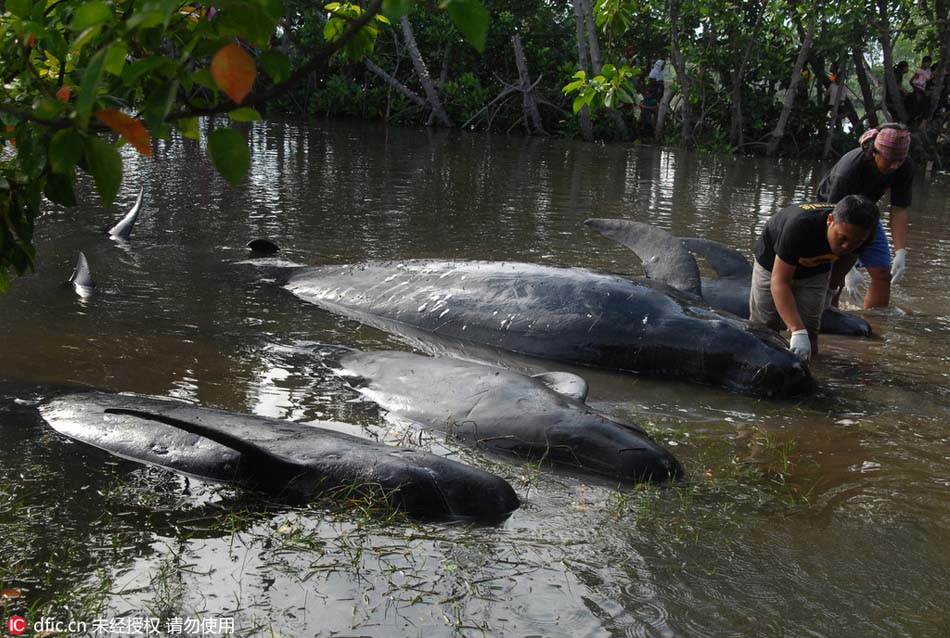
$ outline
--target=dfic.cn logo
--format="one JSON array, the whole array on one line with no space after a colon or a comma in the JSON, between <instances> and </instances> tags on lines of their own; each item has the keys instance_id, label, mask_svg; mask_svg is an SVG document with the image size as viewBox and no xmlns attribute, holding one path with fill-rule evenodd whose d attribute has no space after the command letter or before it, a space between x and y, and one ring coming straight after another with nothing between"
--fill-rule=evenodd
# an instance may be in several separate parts
<instances>
[{"instance_id":1,"label":"dfic.cn logo","mask_svg":"<svg viewBox=\"0 0 950 638\"><path fill-rule=\"evenodd\" d=\"M11 616L6 623L6 628L12 635L19 635L25 632L27 628L27 620L21 616Z\"/></svg>"}]
</instances>

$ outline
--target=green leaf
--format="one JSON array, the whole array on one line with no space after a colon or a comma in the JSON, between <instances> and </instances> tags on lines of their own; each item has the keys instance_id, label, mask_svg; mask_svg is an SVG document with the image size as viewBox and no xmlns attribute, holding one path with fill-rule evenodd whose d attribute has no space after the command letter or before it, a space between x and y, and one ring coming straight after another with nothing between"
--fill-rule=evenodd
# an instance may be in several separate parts
<instances>
[{"instance_id":1,"label":"green leaf","mask_svg":"<svg viewBox=\"0 0 950 638\"><path fill-rule=\"evenodd\" d=\"M192 74L192 80L196 83L214 92L219 90L217 85L212 76L209 68L205 67L197 71Z\"/></svg>"},{"instance_id":2,"label":"green leaf","mask_svg":"<svg viewBox=\"0 0 950 638\"><path fill-rule=\"evenodd\" d=\"M184 118L177 121L176 126L183 137L196 140L200 138L199 120L196 116L191 118Z\"/></svg>"},{"instance_id":3,"label":"green leaf","mask_svg":"<svg viewBox=\"0 0 950 638\"><path fill-rule=\"evenodd\" d=\"M21 169L31 180L36 179L42 174L47 162L47 149L44 141L36 128L28 125L21 125L16 129L17 145L17 161Z\"/></svg>"},{"instance_id":4,"label":"green leaf","mask_svg":"<svg viewBox=\"0 0 950 638\"><path fill-rule=\"evenodd\" d=\"M453 22L468 42L480 52L484 52L487 35L489 20L489 14L480 0L445 0L444 5L447 9L449 15Z\"/></svg>"},{"instance_id":5,"label":"green leaf","mask_svg":"<svg viewBox=\"0 0 950 638\"><path fill-rule=\"evenodd\" d=\"M44 191L44 195L52 201L63 206L70 207L77 205L77 202L73 188L73 176L56 173L51 173L48 177Z\"/></svg>"},{"instance_id":6,"label":"green leaf","mask_svg":"<svg viewBox=\"0 0 950 638\"><path fill-rule=\"evenodd\" d=\"M577 90L586 84L583 80L577 80L579 81L572 82L566 85L562 89L562 93L567 94L573 92Z\"/></svg>"},{"instance_id":7,"label":"green leaf","mask_svg":"<svg viewBox=\"0 0 950 638\"><path fill-rule=\"evenodd\" d=\"M117 193L122 179L123 166L121 157L115 147L99 137L91 136L84 141L84 151L87 169L93 176L98 191L104 205L108 207L112 204Z\"/></svg>"},{"instance_id":8,"label":"green leaf","mask_svg":"<svg viewBox=\"0 0 950 638\"><path fill-rule=\"evenodd\" d=\"M112 18L113 14L109 7L105 3L100 0L94 0L82 4L75 13L70 25L71 29L76 32L80 32L88 28L100 25L106 23Z\"/></svg>"},{"instance_id":9,"label":"green leaf","mask_svg":"<svg viewBox=\"0 0 950 638\"><path fill-rule=\"evenodd\" d=\"M121 75L126 62L127 46L124 41L119 40L112 43L107 50L106 57L104 63L104 71L110 74L117 76Z\"/></svg>"},{"instance_id":10,"label":"green leaf","mask_svg":"<svg viewBox=\"0 0 950 638\"><path fill-rule=\"evenodd\" d=\"M76 105L78 122L82 130L86 128L92 108L95 102L103 69L106 53L104 48L92 56L84 72L77 99Z\"/></svg>"},{"instance_id":11,"label":"green leaf","mask_svg":"<svg viewBox=\"0 0 950 638\"><path fill-rule=\"evenodd\" d=\"M573 112L575 115L582 109L586 102L583 94L580 94L574 99L573 104Z\"/></svg>"},{"instance_id":12,"label":"green leaf","mask_svg":"<svg viewBox=\"0 0 950 638\"><path fill-rule=\"evenodd\" d=\"M177 62L170 58L162 56L155 56L138 60L126 66L122 69L121 76L124 83L129 86L137 82L140 77L145 74L160 69L166 71L170 74L177 66Z\"/></svg>"},{"instance_id":13,"label":"green leaf","mask_svg":"<svg viewBox=\"0 0 950 638\"><path fill-rule=\"evenodd\" d=\"M63 174L71 174L74 166L79 162L83 155L83 141L81 136L74 128L58 130L53 136L49 146L49 162L53 172Z\"/></svg>"},{"instance_id":14,"label":"green leaf","mask_svg":"<svg viewBox=\"0 0 950 638\"><path fill-rule=\"evenodd\" d=\"M126 22L126 26L128 30L138 29L142 30L161 25L166 27L171 16L178 8L181 3L176 0L145 0L142 4L141 8L132 15Z\"/></svg>"},{"instance_id":15,"label":"green leaf","mask_svg":"<svg viewBox=\"0 0 950 638\"><path fill-rule=\"evenodd\" d=\"M248 2L244 2L228 11L221 11L215 18L218 30L221 35L239 36L248 40L255 45L261 48L266 48L277 25L277 19L270 17L261 6Z\"/></svg>"},{"instance_id":16,"label":"green leaf","mask_svg":"<svg viewBox=\"0 0 950 638\"><path fill-rule=\"evenodd\" d=\"M22 19L27 19L30 17L30 13L32 6L31 0L6 0L5 5L6 9L13 15Z\"/></svg>"},{"instance_id":17,"label":"green leaf","mask_svg":"<svg viewBox=\"0 0 950 638\"><path fill-rule=\"evenodd\" d=\"M408 14L413 0L383 0L382 5L382 13L391 20L395 20Z\"/></svg>"},{"instance_id":18,"label":"green leaf","mask_svg":"<svg viewBox=\"0 0 950 638\"><path fill-rule=\"evenodd\" d=\"M228 115L231 120L238 122L245 122L258 121L262 119L260 114L256 109L249 107L242 107L229 112Z\"/></svg>"},{"instance_id":19,"label":"green leaf","mask_svg":"<svg viewBox=\"0 0 950 638\"><path fill-rule=\"evenodd\" d=\"M275 83L280 83L290 77L292 67L289 58L280 52L273 50L266 50L260 56L259 61L262 69L272 78Z\"/></svg>"},{"instance_id":20,"label":"green leaf","mask_svg":"<svg viewBox=\"0 0 950 638\"><path fill-rule=\"evenodd\" d=\"M56 99L48 98L43 98L34 103L33 112L34 116L43 120L54 120L60 115L66 106L64 103Z\"/></svg>"},{"instance_id":21,"label":"green leaf","mask_svg":"<svg viewBox=\"0 0 950 638\"><path fill-rule=\"evenodd\" d=\"M208 141L208 149L213 163L221 175L229 182L236 185L244 178L250 166L250 153L244 138L239 132L233 129L228 128L216 130L210 134Z\"/></svg>"}]
</instances>

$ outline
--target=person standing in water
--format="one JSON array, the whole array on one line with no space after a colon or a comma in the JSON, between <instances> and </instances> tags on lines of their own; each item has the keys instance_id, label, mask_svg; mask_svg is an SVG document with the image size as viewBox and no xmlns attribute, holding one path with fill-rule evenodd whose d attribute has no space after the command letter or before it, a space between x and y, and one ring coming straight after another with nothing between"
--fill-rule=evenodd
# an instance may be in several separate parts
<instances>
[{"instance_id":1,"label":"person standing in water","mask_svg":"<svg viewBox=\"0 0 950 638\"><path fill-rule=\"evenodd\" d=\"M870 129L861 136L859 147L843 155L820 182L817 200L834 204L847 195L862 195L874 202L879 201L886 192L890 192L890 227L894 250L893 261L883 224L879 222L873 240L859 255L858 267L866 268L870 278L870 285L864 300L864 308L888 307L890 299L891 286L901 280L906 270L908 227L908 209L912 203L913 163L908 155L911 143L911 134L903 124L887 123L876 129ZM856 268L845 277L845 286L850 293L855 293L863 278ZM835 279L845 274L840 272L842 265L836 265Z\"/></svg>"}]
</instances>

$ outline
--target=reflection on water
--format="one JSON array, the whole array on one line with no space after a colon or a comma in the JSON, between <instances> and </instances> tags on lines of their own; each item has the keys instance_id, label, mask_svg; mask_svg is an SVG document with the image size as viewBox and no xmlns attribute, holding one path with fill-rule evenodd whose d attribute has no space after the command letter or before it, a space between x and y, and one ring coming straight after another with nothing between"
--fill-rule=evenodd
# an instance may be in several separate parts
<instances>
[{"instance_id":1,"label":"reflection on water","mask_svg":"<svg viewBox=\"0 0 950 638\"><path fill-rule=\"evenodd\" d=\"M387 436L380 414L332 375L317 343L368 349L409 347L396 338L306 305L246 264L245 241L266 236L282 246L281 258L301 263L420 258L516 259L639 273L636 257L581 225L586 217L624 217L653 223L680 236L702 236L749 250L767 217L788 203L812 197L825 165L681 153L677 150L342 125L299 126L261 122L246 130L254 153L250 178L233 188L212 170L200 141L163 141L151 161L124 150L130 168L114 208L50 209L37 224L38 268L0 301L0 586L22 588L27 605L63 604L88 621L91 610L76 600L105 599L105 614L236 616L241 635L348 633L383 635L464 634L686 636L754 635L947 636L950 601L950 435L947 431L950 324L946 177L917 175L908 277L894 292L895 310L866 314L879 336L872 341L822 337L819 396L799 404L771 403L700 387L583 369L596 407L653 423L657 436L685 462L691 480L675 487L623 490L515 464L436 442L436 449L504 475L526 502L501 529L472 529L385 521L329 502L297 510L118 460L62 439L42 426L24 403L50 392L48 384L73 384L175 397L216 407L302 421L334 420L355 424L364 435ZM101 233L131 206L140 185L145 186L145 206L129 244L117 244ZM83 250L99 287L84 301L62 285ZM535 373L552 365L503 353L465 353Z\"/></svg>"}]
</instances>

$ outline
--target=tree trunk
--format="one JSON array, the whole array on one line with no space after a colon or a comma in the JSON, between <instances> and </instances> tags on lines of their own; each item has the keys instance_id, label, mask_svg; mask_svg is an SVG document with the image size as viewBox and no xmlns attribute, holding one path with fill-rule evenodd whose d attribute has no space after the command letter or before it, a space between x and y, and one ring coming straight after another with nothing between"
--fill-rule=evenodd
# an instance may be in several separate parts
<instances>
[{"instance_id":1,"label":"tree trunk","mask_svg":"<svg viewBox=\"0 0 950 638\"><path fill-rule=\"evenodd\" d=\"M877 106L875 100L867 74L863 50L857 46L852 48L852 54L855 65L855 71L861 90L865 111L869 126L872 128L877 128L879 121L877 114Z\"/></svg>"},{"instance_id":2,"label":"tree trunk","mask_svg":"<svg viewBox=\"0 0 950 638\"><path fill-rule=\"evenodd\" d=\"M930 102L928 120L930 120L940 104L940 100L946 81L947 75L946 71L948 63L950 63L950 24L946 23L950 15L946 0L935 0L935 17L938 24L938 30L940 46L940 68L933 80L933 91Z\"/></svg>"},{"instance_id":3,"label":"tree trunk","mask_svg":"<svg viewBox=\"0 0 950 638\"><path fill-rule=\"evenodd\" d=\"M512 40L516 65L519 75L519 82L523 97L524 124L529 134L535 134L546 135L543 126L526 61L521 41L519 35L513 35Z\"/></svg>"},{"instance_id":4,"label":"tree trunk","mask_svg":"<svg viewBox=\"0 0 950 638\"><path fill-rule=\"evenodd\" d=\"M791 73L789 88L785 96L783 107L777 123L771 134L767 147L767 154L771 157L775 157L784 135L786 126L793 107L798 85L802 79L801 70L808 58L814 37L817 22L815 12L810 12L807 29L798 55Z\"/></svg>"},{"instance_id":5,"label":"tree trunk","mask_svg":"<svg viewBox=\"0 0 950 638\"><path fill-rule=\"evenodd\" d=\"M732 120L730 130L730 143L739 150L744 144L742 101L742 86L744 82L745 71L762 20L765 13L765 6L760 6L756 21L741 57L739 66L732 75Z\"/></svg>"},{"instance_id":6,"label":"tree trunk","mask_svg":"<svg viewBox=\"0 0 950 638\"><path fill-rule=\"evenodd\" d=\"M404 15L400 20L404 37L409 55L426 96L427 101L435 117L446 127L453 127L453 124L444 110L440 98L416 43L408 18Z\"/></svg>"},{"instance_id":7,"label":"tree trunk","mask_svg":"<svg viewBox=\"0 0 950 638\"><path fill-rule=\"evenodd\" d=\"M671 44L671 55L683 99L682 132L681 131L682 141L688 150L694 147L691 96L691 82L686 72L685 58L679 44L680 37L679 22L679 14L680 0L669 0L669 9Z\"/></svg>"},{"instance_id":8,"label":"tree trunk","mask_svg":"<svg viewBox=\"0 0 950 638\"><path fill-rule=\"evenodd\" d=\"M659 141L664 131L666 117L669 112L669 105L673 95L673 85L672 81L664 81L664 90L663 95L658 105L657 119L656 119L654 135L655 140Z\"/></svg>"},{"instance_id":9,"label":"tree trunk","mask_svg":"<svg viewBox=\"0 0 950 638\"><path fill-rule=\"evenodd\" d=\"M885 86L885 98L893 112L901 122L908 122L908 114L893 71L894 64L893 57L893 41L890 35L890 26L888 12L888 0L878 0L879 13L878 18L883 29L879 34L879 42L882 49Z\"/></svg>"},{"instance_id":10,"label":"tree trunk","mask_svg":"<svg viewBox=\"0 0 950 638\"><path fill-rule=\"evenodd\" d=\"M366 68L373 73L416 105L426 107L428 102L380 67L369 57L364 57L362 61Z\"/></svg>"},{"instance_id":11,"label":"tree trunk","mask_svg":"<svg viewBox=\"0 0 950 638\"><path fill-rule=\"evenodd\" d=\"M590 0L575 0L575 9L580 6L587 42L590 59L590 75L600 75L603 66L603 62L596 25ZM633 139L628 127L619 112L611 108L607 114L620 131L622 139L627 142Z\"/></svg>"},{"instance_id":12,"label":"tree trunk","mask_svg":"<svg viewBox=\"0 0 950 638\"><path fill-rule=\"evenodd\" d=\"M584 4L583 0L573 0L573 5L575 18L576 34L580 69L590 76L589 59L587 44L585 21L583 10ZM578 112L582 138L586 141L593 141L592 125L589 110L586 105Z\"/></svg>"}]
</instances>

